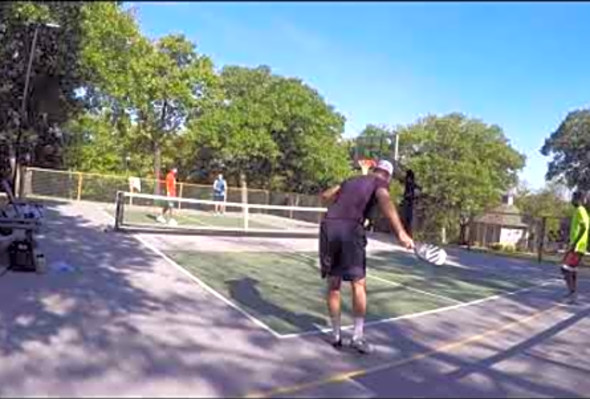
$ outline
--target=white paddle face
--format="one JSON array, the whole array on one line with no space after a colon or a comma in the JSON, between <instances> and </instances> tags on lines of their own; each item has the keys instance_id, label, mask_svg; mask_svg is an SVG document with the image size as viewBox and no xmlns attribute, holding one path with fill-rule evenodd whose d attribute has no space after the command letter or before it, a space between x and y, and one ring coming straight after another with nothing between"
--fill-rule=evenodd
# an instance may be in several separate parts
<instances>
[{"instance_id":1,"label":"white paddle face","mask_svg":"<svg viewBox=\"0 0 590 399\"><path fill-rule=\"evenodd\" d=\"M427 262L438 266L443 265L446 261L447 255L445 250L432 244L422 243L424 244L416 244L414 250L417 257Z\"/></svg>"}]
</instances>

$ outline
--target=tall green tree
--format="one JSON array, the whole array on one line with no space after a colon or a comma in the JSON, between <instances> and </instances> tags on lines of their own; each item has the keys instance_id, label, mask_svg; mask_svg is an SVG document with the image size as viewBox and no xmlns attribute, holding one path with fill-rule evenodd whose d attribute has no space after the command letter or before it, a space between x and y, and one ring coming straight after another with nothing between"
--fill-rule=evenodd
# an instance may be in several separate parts
<instances>
[{"instance_id":1,"label":"tall green tree","mask_svg":"<svg viewBox=\"0 0 590 399\"><path fill-rule=\"evenodd\" d=\"M85 171L100 172L117 172L127 168L129 163L127 157L133 157L134 164L143 174L147 171L137 166L144 165L150 153L134 144L129 143L131 136L138 129L132 124L133 108L128 94L133 90L133 81L128 67L139 55L138 44L142 38L132 9L125 11L117 2L85 2L82 12L83 17L81 45L78 62L84 78L78 97L84 101L86 112L70 119L64 128L65 166Z\"/></svg>"},{"instance_id":2,"label":"tall green tree","mask_svg":"<svg viewBox=\"0 0 590 399\"><path fill-rule=\"evenodd\" d=\"M182 35L167 35L153 42L141 35L132 11L123 11L119 5L98 3L92 11L83 53L86 68L92 75L87 90L87 96L91 101L95 113L110 109L114 127L120 136L125 136L133 151L151 155L153 176L159 180L163 169L162 158L189 120L200 117L215 96L216 77L211 59L196 52L196 46ZM156 193L161 188L157 184Z\"/></svg>"},{"instance_id":3,"label":"tall green tree","mask_svg":"<svg viewBox=\"0 0 590 399\"><path fill-rule=\"evenodd\" d=\"M548 182L544 187L538 190L519 190L515 199L515 204L526 216L538 221L542 218L545 218L545 226L546 232L557 232L561 229L563 218L569 219L573 212L573 207L571 206L566 187L559 181L554 180Z\"/></svg>"},{"instance_id":4,"label":"tall green tree","mask_svg":"<svg viewBox=\"0 0 590 399\"><path fill-rule=\"evenodd\" d=\"M76 94L76 90L83 84L84 76L79 62L82 36L83 12L84 3L80 2L66 3L62 2L8 2L0 4L0 57L3 61L0 65L0 146L2 152L2 169L7 170L7 160L19 153L23 160L37 154L31 161L35 164L45 164L56 167L61 165L43 158L48 153L58 160L62 137L61 126L70 118L81 110L81 103ZM32 57L28 87L26 81L32 45L35 40L35 50ZM22 111L23 95L27 96L23 113ZM43 151L34 150L42 147Z\"/></svg>"},{"instance_id":5,"label":"tall green tree","mask_svg":"<svg viewBox=\"0 0 590 399\"><path fill-rule=\"evenodd\" d=\"M512 148L500 127L493 125L455 113L443 116L428 116L408 126L400 127L400 156L402 163L414 171L417 179L423 189L424 196L421 200L426 226L432 232L444 227L452 233L462 212L478 212L500 201L501 195L516 184L518 171L524 166L525 157Z\"/></svg>"},{"instance_id":6,"label":"tall green tree","mask_svg":"<svg viewBox=\"0 0 590 399\"><path fill-rule=\"evenodd\" d=\"M137 144L142 147L149 146L153 155L154 178L159 179L162 168L162 153L173 141L174 136L179 133L190 119L198 119L214 100L216 91L216 77L214 73L212 61L206 56L197 54L195 46L182 35L170 35L160 39L153 45L145 40L139 40L139 57L135 58L129 67L135 88L128 93L130 112L137 120L138 129Z\"/></svg>"},{"instance_id":7,"label":"tall green tree","mask_svg":"<svg viewBox=\"0 0 590 399\"><path fill-rule=\"evenodd\" d=\"M394 142L393 137L395 133L392 128L382 125L367 124L355 141L355 155L359 157L370 158L382 158L389 159L393 158L394 146Z\"/></svg>"},{"instance_id":8,"label":"tall green tree","mask_svg":"<svg viewBox=\"0 0 590 399\"><path fill-rule=\"evenodd\" d=\"M212 168L222 168L234 176L244 172L249 182L264 188L306 192L315 191L344 177L350 172L346 147L340 141L344 125L344 118L325 102L317 92L297 79L291 79L273 75L268 67L262 66L254 69L232 66L222 69L221 77L224 99L222 103L191 126L191 133L198 157Z\"/></svg>"},{"instance_id":9,"label":"tall green tree","mask_svg":"<svg viewBox=\"0 0 590 399\"><path fill-rule=\"evenodd\" d=\"M545 156L551 156L552 160L550 161L546 175L547 180L562 177L570 188L577 188L590 191L590 109L571 111L559 126L545 141L541 149L541 153Z\"/></svg>"}]
</instances>

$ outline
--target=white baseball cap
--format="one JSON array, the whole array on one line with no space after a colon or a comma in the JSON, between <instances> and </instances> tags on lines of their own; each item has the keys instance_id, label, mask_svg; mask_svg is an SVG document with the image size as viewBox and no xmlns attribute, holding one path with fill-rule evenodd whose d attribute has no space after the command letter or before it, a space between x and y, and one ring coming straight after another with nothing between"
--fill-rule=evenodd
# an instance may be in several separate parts
<instances>
[{"instance_id":1,"label":"white baseball cap","mask_svg":"<svg viewBox=\"0 0 590 399\"><path fill-rule=\"evenodd\" d=\"M393 173L393 168L394 170L392 163L386 160L380 160L375 168L375 170L382 170L388 173L390 177Z\"/></svg>"}]
</instances>

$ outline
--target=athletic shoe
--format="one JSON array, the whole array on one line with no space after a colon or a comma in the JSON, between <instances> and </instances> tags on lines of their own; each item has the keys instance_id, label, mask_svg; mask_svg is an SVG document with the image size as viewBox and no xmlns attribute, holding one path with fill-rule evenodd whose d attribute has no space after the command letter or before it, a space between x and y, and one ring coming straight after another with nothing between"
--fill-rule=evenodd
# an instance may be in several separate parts
<instances>
[{"instance_id":1,"label":"athletic shoe","mask_svg":"<svg viewBox=\"0 0 590 399\"><path fill-rule=\"evenodd\" d=\"M568 300L567 303L570 304L577 304L577 292L576 294L575 292L568 296Z\"/></svg>"},{"instance_id":2,"label":"athletic shoe","mask_svg":"<svg viewBox=\"0 0 590 399\"><path fill-rule=\"evenodd\" d=\"M328 341L329 341L330 345L334 347L336 349L341 349L343 346L342 338L340 337L337 338L334 334L330 334Z\"/></svg>"},{"instance_id":3,"label":"athletic shoe","mask_svg":"<svg viewBox=\"0 0 590 399\"><path fill-rule=\"evenodd\" d=\"M174 227L178 226L178 224L176 220L174 219L170 219L168 222L168 223L170 226L174 226Z\"/></svg>"},{"instance_id":4,"label":"athletic shoe","mask_svg":"<svg viewBox=\"0 0 590 399\"><path fill-rule=\"evenodd\" d=\"M160 223L166 223L166 219L161 215L160 215L155 219Z\"/></svg>"},{"instance_id":5,"label":"athletic shoe","mask_svg":"<svg viewBox=\"0 0 590 399\"><path fill-rule=\"evenodd\" d=\"M350 344L351 348L362 354L368 354L372 352L373 350L372 346L369 344L365 338L358 338L356 339L352 339Z\"/></svg>"}]
</instances>

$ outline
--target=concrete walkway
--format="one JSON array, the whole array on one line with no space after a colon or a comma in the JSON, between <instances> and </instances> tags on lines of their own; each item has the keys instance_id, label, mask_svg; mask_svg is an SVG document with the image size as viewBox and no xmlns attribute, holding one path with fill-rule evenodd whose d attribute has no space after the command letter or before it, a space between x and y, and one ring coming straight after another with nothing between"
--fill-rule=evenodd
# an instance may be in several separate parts
<instances>
[{"instance_id":1,"label":"concrete walkway","mask_svg":"<svg viewBox=\"0 0 590 399\"><path fill-rule=\"evenodd\" d=\"M6 274L0 281L0 396L236 396L261 393L273 396L523 396L582 396L590 392L588 334L588 297L581 297L578 307L557 306L555 300L562 293L560 285L549 284L523 293L424 317L376 325L367 329L368 337L377 345L377 353L367 357L337 352L324 343L321 335L278 339L198 285L132 236L102 232L109 220L95 203L63 203L50 204L46 230L42 242L49 264L60 260L75 267L74 273L49 271L46 275Z\"/></svg>"}]
</instances>

